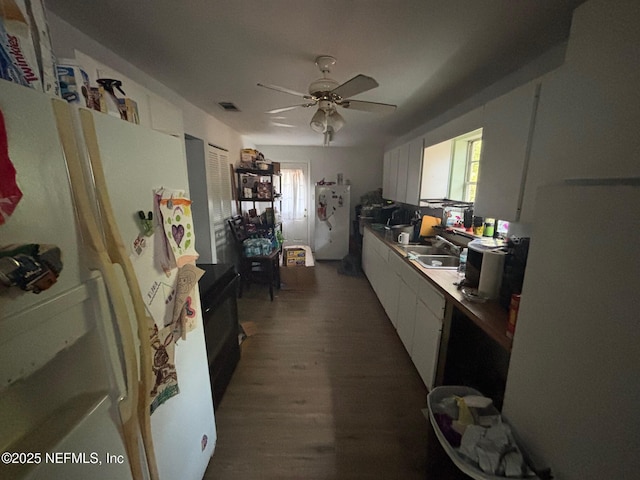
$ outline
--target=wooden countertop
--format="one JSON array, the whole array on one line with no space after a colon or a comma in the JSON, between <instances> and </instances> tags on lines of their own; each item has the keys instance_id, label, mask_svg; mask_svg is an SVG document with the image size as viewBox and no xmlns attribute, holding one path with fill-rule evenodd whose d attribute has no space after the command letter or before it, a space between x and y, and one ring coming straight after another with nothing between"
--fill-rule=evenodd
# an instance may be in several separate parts
<instances>
[{"instance_id":1,"label":"wooden countertop","mask_svg":"<svg viewBox=\"0 0 640 480\"><path fill-rule=\"evenodd\" d=\"M393 252L401 257L435 286L440 291L444 294L447 302L453 302L455 307L461 311L474 323L503 348L507 351L511 352L512 340L506 334L508 318L508 312L495 301L488 301L484 303L471 302L465 299L461 292L454 283L459 282L458 273L454 270L426 269L416 261L407 259L405 253L396 242L386 240L383 233L367 226L377 237L390 247Z\"/></svg>"}]
</instances>

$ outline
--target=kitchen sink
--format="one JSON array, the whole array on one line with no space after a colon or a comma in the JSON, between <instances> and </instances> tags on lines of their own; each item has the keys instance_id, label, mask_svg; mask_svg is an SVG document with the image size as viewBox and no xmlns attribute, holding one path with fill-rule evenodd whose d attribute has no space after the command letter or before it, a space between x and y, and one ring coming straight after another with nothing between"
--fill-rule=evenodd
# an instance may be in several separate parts
<instances>
[{"instance_id":1,"label":"kitchen sink","mask_svg":"<svg viewBox=\"0 0 640 480\"><path fill-rule=\"evenodd\" d=\"M443 253L439 248L428 245L421 244L409 245L405 245L397 244L397 247L403 251L407 255L411 253L418 255L438 254Z\"/></svg>"},{"instance_id":2,"label":"kitchen sink","mask_svg":"<svg viewBox=\"0 0 640 480\"><path fill-rule=\"evenodd\" d=\"M447 269L454 270L458 268L460 262L458 256L447 255L428 254L424 255L419 255L414 258L421 265L426 268L435 269Z\"/></svg>"}]
</instances>

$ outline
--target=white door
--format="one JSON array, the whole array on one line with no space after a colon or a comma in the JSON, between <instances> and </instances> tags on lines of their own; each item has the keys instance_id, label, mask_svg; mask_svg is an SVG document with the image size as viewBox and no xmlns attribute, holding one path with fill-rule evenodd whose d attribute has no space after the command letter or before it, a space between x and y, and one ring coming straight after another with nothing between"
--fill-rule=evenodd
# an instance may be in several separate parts
<instances>
[{"instance_id":1,"label":"white door","mask_svg":"<svg viewBox=\"0 0 640 480\"><path fill-rule=\"evenodd\" d=\"M284 241L284 245L309 245L309 203L310 199L309 190L309 163L298 162L298 163L281 163L282 216Z\"/></svg>"}]
</instances>

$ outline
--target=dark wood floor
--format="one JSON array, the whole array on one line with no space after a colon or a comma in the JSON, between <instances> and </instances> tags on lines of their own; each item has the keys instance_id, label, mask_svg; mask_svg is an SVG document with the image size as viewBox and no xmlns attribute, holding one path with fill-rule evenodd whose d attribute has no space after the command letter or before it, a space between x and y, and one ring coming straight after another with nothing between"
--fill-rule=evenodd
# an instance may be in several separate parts
<instances>
[{"instance_id":1,"label":"dark wood floor","mask_svg":"<svg viewBox=\"0 0 640 480\"><path fill-rule=\"evenodd\" d=\"M350 277L337 274L338 262L319 262L315 269L315 283L289 281L271 303L265 286L252 286L239 301L240 322L255 321L255 334L246 339L242 346L242 358L216 414L218 440L215 452L205 475L207 480L300 479L414 479L455 480L468 478L457 470L443 452L421 410L426 406L426 390L396 333L365 277Z\"/></svg>"}]
</instances>

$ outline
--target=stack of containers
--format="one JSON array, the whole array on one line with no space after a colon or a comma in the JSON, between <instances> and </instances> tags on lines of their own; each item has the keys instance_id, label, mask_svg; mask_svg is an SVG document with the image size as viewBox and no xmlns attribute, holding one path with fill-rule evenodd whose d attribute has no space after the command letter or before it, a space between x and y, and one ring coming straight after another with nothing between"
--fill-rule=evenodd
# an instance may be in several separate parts
<instances>
[{"instance_id":1,"label":"stack of containers","mask_svg":"<svg viewBox=\"0 0 640 480\"><path fill-rule=\"evenodd\" d=\"M268 255L273 251L274 247L273 243L270 239L266 238L252 238L250 239L246 239L243 243L244 252L246 257L260 256L264 256Z\"/></svg>"}]
</instances>

